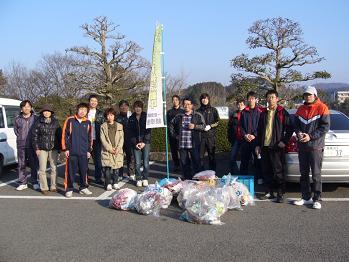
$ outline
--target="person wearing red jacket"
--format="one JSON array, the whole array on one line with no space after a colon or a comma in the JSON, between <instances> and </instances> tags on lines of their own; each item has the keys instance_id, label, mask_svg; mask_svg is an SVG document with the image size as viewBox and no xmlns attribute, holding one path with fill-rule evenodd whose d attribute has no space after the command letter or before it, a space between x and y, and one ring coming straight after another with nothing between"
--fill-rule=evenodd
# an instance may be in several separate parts
<instances>
[{"instance_id":1,"label":"person wearing red jacket","mask_svg":"<svg viewBox=\"0 0 349 262\"><path fill-rule=\"evenodd\" d=\"M317 96L317 90L312 86L308 86L304 92L303 96L304 100L304 104L299 107L295 115L295 130L298 140L298 152L300 172L301 176L300 181L302 195L301 199L294 202L295 205L303 205L312 204L314 209L321 209L320 199L322 191L321 170L322 166L323 154L325 143L325 136L330 127L330 116L328 108ZM313 185L311 186L309 174L311 168Z\"/></svg>"}]
</instances>

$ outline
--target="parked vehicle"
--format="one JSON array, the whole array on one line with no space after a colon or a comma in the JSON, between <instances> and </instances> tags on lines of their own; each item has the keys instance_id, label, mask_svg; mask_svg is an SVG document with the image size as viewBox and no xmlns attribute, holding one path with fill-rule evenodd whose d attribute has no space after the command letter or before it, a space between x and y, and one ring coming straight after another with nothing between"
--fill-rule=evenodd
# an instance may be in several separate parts
<instances>
[{"instance_id":1,"label":"parked vehicle","mask_svg":"<svg viewBox=\"0 0 349 262\"><path fill-rule=\"evenodd\" d=\"M0 98L0 176L4 166L12 164L17 163L17 155L16 136L14 132L14 122L15 118L20 112L20 106L21 101L17 100L4 98Z\"/></svg>"},{"instance_id":2,"label":"parked vehicle","mask_svg":"<svg viewBox=\"0 0 349 262\"><path fill-rule=\"evenodd\" d=\"M324 155L322 167L322 181L325 183L336 183L349 182L349 117L338 111L334 110L330 110L330 131L326 134L325 141ZM297 145L295 133L286 147L286 180L290 182L299 182L300 177ZM288 110L293 120L296 110L292 109Z\"/></svg>"}]
</instances>

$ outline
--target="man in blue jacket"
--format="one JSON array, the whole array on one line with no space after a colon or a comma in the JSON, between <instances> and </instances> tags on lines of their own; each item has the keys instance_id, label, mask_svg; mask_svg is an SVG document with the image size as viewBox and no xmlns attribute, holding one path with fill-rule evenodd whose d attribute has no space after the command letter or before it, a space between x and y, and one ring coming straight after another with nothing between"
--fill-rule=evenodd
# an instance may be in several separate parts
<instances>
[{"instance_id":1,"label":"man in blue jacket","mask_svg":"<svg viewBox=\"0 0 349 262\"><path fill-rule=\"evenodd\" d=\"M253 155L254 160L254 164L256 172L256 179L258 179L258 183L261 184L260 165L260 161L255 153L255 149L257 145L257 135L258 124L261 112L262 112L261 108L257 106L257 95L254 91L250 91L247 95L248 106L242 111L241 116L241 134L243 138L243 141L241 145L241 160L240 171L241 175L248 175L248 171L249 161Z\"/></svg>"},{"instance_id":2,"label":"man in blue jacket","mask_svg":"<svg viewBox=\"0 0 349 262\"><path fill-rule=\"evenodd\" d=\"M88 188L88 160L91 156L93 140L91 122L87 118L87 114L89 109L89 105L85 103L80 103L77 107L77 111L76 115L68 117L65 122L63 127L62 142L62 150L65 151L66 159L66 168L64 184L66 193L65 196L69 198L72 196L74 186L73 186L75 174L79 171L80 185L79 190L80 194L90 195L93 193Z\"/></svg>"}]
</instances>

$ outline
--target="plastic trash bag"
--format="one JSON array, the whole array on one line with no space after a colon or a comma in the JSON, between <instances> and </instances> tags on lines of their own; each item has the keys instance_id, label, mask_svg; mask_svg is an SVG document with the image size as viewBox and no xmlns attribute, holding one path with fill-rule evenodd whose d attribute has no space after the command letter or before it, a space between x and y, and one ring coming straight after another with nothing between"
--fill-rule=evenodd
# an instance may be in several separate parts
<instances>
[{"instance_id":1,"label":"plastic trash bag","mask_svg":"<svg viewBox=\"0 0 349 262\"><path fill-rule=\"evenodd\" d=\"M232 185L232 187L236 195L239 199L242 206L253 205L254 205L254 199L252 195L250 193L247 187L243 184L239 182L234 182Z\"/></svg>"},{"instance_id":2,"label":"plastic trash bag","mask_svg":"<svg viewBox=\"0 0 349 262\"><path fill-rule=\"evenodd\" d=\"M138 213L145 215L149 215L151 214L158 217L160 216L161 200L161 196L159 192L149 190L151 191L145 191L137 196L135 203L135 207Z\"/></svg>"},{"instance_id":3,"label":"plastic trash bag","mask_svg":"<svg viewBox=\"0 0 349 262\"><path fill-rule=\"evenodd\" d=\"M207 187L207 185L201 181L199 181L187 180L182 182L182 188L177 197L178 206L184 209L186 204L187 199L191 196L196 195L194 194L199 194L202 188Z\"/></svg>"},{"instance_id":4,"label":"plastic trash bag","mask_svg":"<svg viewBox=\"0 0 349 262\"><path fill-rule=\"evenodd\" d=\"M123 188L125 189L121 189L115 194L114 194L109 203L109 207L121 210L129 210L134 208L135 202L137 196L137 192L134 190L127 188Z\"/></svg>"},{"instance_id":5,"label":"plastic trash bag","mask_svg":"<svg viewBox=\"0 0 349 262\"><path fill-rule=\"evenodd\" d=\"M227 211L229 203L229 193L227 188L213 188L206 185L206 187L202 187L199 191L191 191L185 203L185 210L180 217L180 219L193 223L219 225L223 224L219 218Z\"/></svg>"},{"instance_id":6,"label":"plastic trash bag","mask_svg":"<svg viewBox=\"0 0 349 262\"><path fill-rule=\"evenodd\" d=\"M168 189L173 195L173 196L177 196L180 191L182 190L183 186L183 181L179 179L169 178L171 179L169 179L166 178L159 181L159 185L163 187Z\"/></svg>"},{"instance_id":7,"label":"plastic trash bag","mask_svg":"<svg viewBox=\"0 0 349 262\"><path fill-rule=\"evenodd\" d=\"M193 179L197 179L201 181L207 181L216 179L216 172L212 170L204 170L206 171L202 171L198 173L193 176Z\"/></svg>"},{"instance_id":8,"label":"plastic trash bag","mask_svg":"<svg viewBox=\"0 0 349 262\"><path fill-rule=\"evenodd\" d=\"M163 208L169 208L167 207L171 204L173 197L172 193L166 188L165 187L161 187L160 184L156 183L157 184L152 184L146 187L144 191L145 192L149 191L158 192L156 193L160 194L160 207Z\"/></svg>"},{"instance_id":9,"label":"plastic trash bag","mask_svg":"<svg viewBox=\"0 0 349 262\"><path fill-rule=\"evenodd\" d=\"M244 206L249 205L253 205L254 203L254 199L252 195L250 193L248 189L244 184L237 181L238 177L229 174L224 176L220 179L218 184L221 186L228 186L232 188L233 190L231 193L231 202L229 206L229 209L240 209L241 207L240 205ZM239 204L237 203L237 199L241 203Z\"/></svg>"}]
</instances>

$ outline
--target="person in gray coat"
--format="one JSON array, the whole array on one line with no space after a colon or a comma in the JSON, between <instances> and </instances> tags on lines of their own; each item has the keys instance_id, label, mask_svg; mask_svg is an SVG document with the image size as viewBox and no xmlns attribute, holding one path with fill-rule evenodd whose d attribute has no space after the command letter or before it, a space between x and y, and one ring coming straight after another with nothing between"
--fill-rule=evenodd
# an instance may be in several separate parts
<instances>
[{"instance_id":1,"label":"person in gray coat","mask_svg":"<svg viewBox=\"0 0 349 262\"><path fill-rule=\"evenodd\" d=\"M33 112L31 103L29 100L25 100L20 103L21 113L15 118L14 125L14 131L17 138L17 145L18 167L18 181L19 185L16 190L20 191L28 188L27 184L29 175L26 170L27 162L31 170L31 180L34 190L39 190L40 188L38 182L37 172L38 168L38 159L34 149L31 142L32 138L32 128L37 119Z\"/></svg>"}]
</instances>

